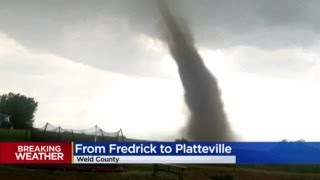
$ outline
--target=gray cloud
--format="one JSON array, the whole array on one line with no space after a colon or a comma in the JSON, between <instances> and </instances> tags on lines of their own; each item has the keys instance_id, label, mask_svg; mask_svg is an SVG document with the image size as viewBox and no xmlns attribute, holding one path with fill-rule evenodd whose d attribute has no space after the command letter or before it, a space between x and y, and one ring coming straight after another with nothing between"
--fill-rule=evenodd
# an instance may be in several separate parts
<instances>
[{"instance_id":1,"label":"gray cloud","mask_svg":"<svg viewBox=\"0 0 320 180\"><path fill-rule=\"evenodd\" d=\"M2 0L0 8L0 30L17 40L28 47L48 51L97 68L132 74L154 76L164 76L163 71L158 68L162 53L144 49L143 44L139 43L135 38L142 34L155 38L161 38L159 15L153 1L143 0L126 0L118 1L114 0L104 1L100 0L90 1L81 0L73 1L11 1ZM298 1L292 0L274 1L264 0L224 1L204 0L196 1L188 0L184 1L176 0L170 2L172 9L187 20L194 34L197 45L213 49L227 49L242 45L262 48L268 53L280 48L290 48L300 47L307 48L319 43L319 14L317 8L320 2L314 1ZM253 63L249 60L241 62L254 66L266 66L273 63ZM290 61L291 66L300 66L300 62L295 65L295 61ZM268 71L272 71L275 66L270 66Z\"/></svg>"},{"instance_id":2,"label":"gray cloud","mask_svg":"<svg viewBox=\"0 0 320 180\"><path fill-rule=\"evenodd\" d=\"M233 63L232 69L235 71L245 72L249 72L261 75L268 76L292 78L304 78L308 71L317 66L317 62L319 58L318 54L314 52L305 50L300 48L290 49L280 49L272 51L266 51L266 50L254 47L243 46L241 47L237 47L227 50L226 54L228 54L227 58Z\"/></svg>"}]
</instances>

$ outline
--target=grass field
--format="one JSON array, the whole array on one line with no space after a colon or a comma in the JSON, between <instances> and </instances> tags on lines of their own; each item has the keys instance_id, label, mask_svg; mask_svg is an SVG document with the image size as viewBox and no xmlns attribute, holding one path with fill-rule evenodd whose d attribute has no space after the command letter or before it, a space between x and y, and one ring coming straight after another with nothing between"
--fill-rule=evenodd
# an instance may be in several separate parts
<instances>
[{"instance_id":1,"label":"grass field","mask_svg":"<svg viewBox=\"0 0 320 180\"><path fill-rule=\"evenodd\" d=\"M0 128L0 142L9 141L25 141L26 131L26 130L9 129L4 129ZM31 135L29 131L27 138L27 140L30 140L31 139Z\"/></svg>"},{"instance_id":2,"label":"grass field","mask_svg":"<svg viewBox=\"0 0 320 180\"><path fill-rule=\"evenodd\" d=\"M184 179L229 179L224 176L232 177L234 169L237 176L241 179L265 179L269 180L276 179L320 179L320 165L187 165L187 169L184 174ZM177 175L165 173L160 173L155 177L152 176L153 165L128 165L125 172L117 173L107 173L85 172L70 172L58 171L40 170L28 169L17 166L0 165L0 179L25 179L25 177L33 179L66 179L78 179L76 180L85 179L178 179ZM0 129L0 141L24 141L26 130L16 130ZM31 135L29 132L27 139L29 142L31 139Z\"/></svg>"},{"instance_id":3,"label":"grass field","mask_svg":"<svg viewBox=\"0 0 320 180\"><path fill-rule=\"evenodd\" d=\"M78 172L39 170L22 168L17 166L10 166L0 165L0 179L24 179L28 176L28 179L41 179L45 180L48 179L52 180L55 179L73 179L77 180L96 179L134 179L143 179L141 180L150 179L169 179L178 179L178 176L162 172L156 176L152 176L153 165L128 165L125 172L110 173L92 172ZM239 179L263 179L267 180L290 179L320 179L320 175L315 173L290 173L281 171L267 170L263 170L256 168L241 166L233 167L199 165L187 165L187 169L183 175L183 179L189 180L194 179L204 180L211 179L231 179L234 177L233 170L235 170L235 176Z\"/></svg>"},{"instance_id":4,"label":"grass field","mask_svg":"<svg viewBox=\"0 0 320 180\"><path fill-rule=\"evenodd\" d=\"M57 171L41 170L27 169L14 166L0 166L0 179L25 179L26 176L29 179L72 179L76 180L97 179L135 179L165 179L176 179L176 176L167 175L156 177L152 177L152 168L147 166L142 166L136 165L138 166L132 165L134 166L127 167L127 172L115 173L106 173L84 172L73 172Z\"/></svg>"}]
</instances>

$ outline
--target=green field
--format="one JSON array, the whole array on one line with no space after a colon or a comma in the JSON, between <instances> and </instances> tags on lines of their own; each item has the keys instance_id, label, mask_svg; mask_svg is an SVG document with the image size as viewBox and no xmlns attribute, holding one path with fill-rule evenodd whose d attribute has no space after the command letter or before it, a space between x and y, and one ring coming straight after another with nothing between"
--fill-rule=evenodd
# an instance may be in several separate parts
<instances>
[{"instance_id":1,"label":"green field","mask_svg":"<svg viewBox=\"0 0 320 180\"><path fill-rule=\"evenodd\" d=\"M184 174L184 179L204 179L222 177L226 176L230 177L233 173L234 169L237 172L238 176L247 179L284 179L282 178L289 179L293 178L296 179L320 179L320 165L186 165L187 169ZM85 179L178 179L177 175L162 172L154 178L152 175L153 165L128 165L125 172L115 173L82 172L55 171L27 169L17 166L0 165L0 179L24 179L25 177L39 179L62 179L68 177L68 179L78 179L76 180ZM25 141L26 130L18 130L0 129L0 141ZM31 142L31 135L29 131L27 140Z\"/></svg>"},{"instance_id":2,"label":"green field","mask_svg":"<svg viewBox=\"0 0 320 180\"><path fill-rule=\"evenodd\" d=\"M26 135L26 130L7 129L4 129L0 128L0 142L9 141L25 141ZM30 130L27 137L27 140L31 140L31 137Z\"/></svg>"},{"instance_id":3,"label":"green field","mask_svg":"<svg viewBox=\"0 0 320 180\"><path fill-rule=\"evenodd\" d=\"M107 173L83 172L75 172L57 171L41 170L27 169L14 166L6 166L2 165L0 168L0 179L25 179L26 176L30 179L73 179L77 180L96 179L149 179L176 179L176 176L169 174L165 174L160 176L154 177L152 175L152 167L135 165L127 167L127 172Z\"/></svg>"},{"instance_id":4,"label":"green field","mask_svg":"<svg viewBox=\"0 0 320 180\"><path fill-rule=\"evenodd\" d=\"M74 179L78 180L93 179L134 179L132 180L139 179L178 179L177 175L160 172L157 176L152 176L153 166L151 165L127 165L125 172L110 173L94 172L83 172L63 171L51 170L53 171L46 170L30 169L9 165L11 166L0 165L0 179L25 179L25 177L32 179ZM250 167L243 166L229 167L220 166L194 165L186 165L187 169L184 174L182 178L188 180L197 179L201 180L202 179L206 180L210 178L213 179L232 179L233 175L233 170L235 170L237 176L241 179L264 179L268 180L273 179L320 179L320 175L316 173L289 173L281 171L267 170L263 170ZM280 168L283 166L275 166L275 168L280 167ZM266 166L268 170L271 169Z\"/></svg>"}]
</instances>

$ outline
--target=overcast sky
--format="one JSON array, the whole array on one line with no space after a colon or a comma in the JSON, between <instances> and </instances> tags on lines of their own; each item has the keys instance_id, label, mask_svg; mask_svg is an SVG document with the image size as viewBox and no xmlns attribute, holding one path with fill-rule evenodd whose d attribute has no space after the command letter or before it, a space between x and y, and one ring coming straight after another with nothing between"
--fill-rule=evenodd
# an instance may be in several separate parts
<instances>
[{"instance_id":1,"label":"overcast sky","mask_svg":"<svg viewBox=\"0 0 320 180\"><path fill-rule=\"evenodd\" d=\"M39 103L35 124L37 127L44 126L46 122L68 128L81 129L97 125L108 131L116 131L121 127L127 137L161 140L171 140L180 136L180 130L184 125L188 116L188 110L184 103L183 92L175 64L168 52L166 45L162 42L163 28L157 9L151 0L70 0L40 1L0 0L0 68L1 94L10 92L21 93L35 98ZM319 56L320 14L318 10L320 1L276 0L231 0L227 1L203 0L193 1L189 0L181 1L170 1L170 8L188 24L194 36L197 47L207 66L218 79L227 115L232 127L241 140L268 140L295 139L319 140L320 114L320 61Z\"/></svg>"}]
</instances>

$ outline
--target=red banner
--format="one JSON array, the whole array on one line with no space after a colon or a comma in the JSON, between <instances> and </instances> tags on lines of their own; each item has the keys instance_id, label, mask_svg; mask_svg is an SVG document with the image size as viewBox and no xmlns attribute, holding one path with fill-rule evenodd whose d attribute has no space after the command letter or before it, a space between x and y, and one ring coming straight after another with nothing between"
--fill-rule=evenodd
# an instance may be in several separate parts
<instances>
[{"instance_id":1,"label":"red banner","mask_svg":"<svg viewBox=\"0 0 320 180\"><path fill-rule=\"evenodd\" d=\"M72 163L72 143L68 142L5 142L0 144L0 163L5 164L68 164Z\"/></svg>"}]
</instances>

